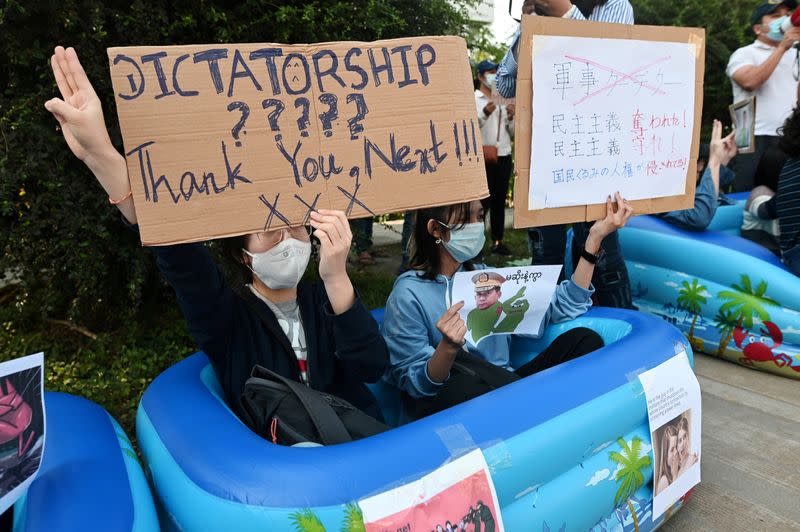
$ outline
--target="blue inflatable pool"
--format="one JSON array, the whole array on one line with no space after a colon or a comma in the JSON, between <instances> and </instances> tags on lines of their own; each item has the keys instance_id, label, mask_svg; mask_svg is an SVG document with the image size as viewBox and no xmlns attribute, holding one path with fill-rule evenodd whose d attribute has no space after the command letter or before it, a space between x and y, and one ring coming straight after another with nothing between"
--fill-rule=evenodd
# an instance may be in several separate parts
<instances>
[{"instance_id":1,"label":"blue inflatable pool","mask_svg":"<svg viewBox=\"0 0 800 532\"><path fill-rule=\"evenodd\" d=\"M549 327L541 340L520 339L514 348L516 365L526 362L563 331L576 326L590 327L602 335L608 346L587 356L540 373L433 416L360 441L330 447L290 448L273 445L248 430L222 401L220 386L206 357L200 352L173 366L153 381L143 396L137 416L137 436L165 517L162 526L185 530L362 530L357 500L409 482L474 449L481 448L491 469L506 530L653 530L665 519L652 520L652 459L645 398L636 375L662 363L684 348L692 355L684 336L667 322L639 313L595 308L578 320ZM395 390L379 384L375 391L388 420L396 419L400 400Z\"/></svg>"},{"instance_id":2,"label":"blue inflatable pool","mask_svg":"<svg viewBox=\"0 0 800 532\"><path fill-rule=\"evenodd\" d=\"M40 469L37 477L14 506L14 532L92 531L103 532L158 531L159 527L154 504L145 476L127 437L115 420L102 408L86 399L62 393L45 392L46 441Z\"/></svg>"},{"instance_id":3,"label":"blue inflatable pool","mask_svg":"<svg viewBox=\"0 0 800 532\"><path fill-rule=\"evenodd\" d=\"M800 380L800 279L787 270L777 257L764 248L739 236L746 194L736 194L736 205L720 206L708 230L698 233L679 229L656 217L644 216L632 219L620 233L621 244L629 272L635 305L642 311L661 317L680 328L689 338L695 350L718 356L752 367Z\"/></svg>"}]
</instances>

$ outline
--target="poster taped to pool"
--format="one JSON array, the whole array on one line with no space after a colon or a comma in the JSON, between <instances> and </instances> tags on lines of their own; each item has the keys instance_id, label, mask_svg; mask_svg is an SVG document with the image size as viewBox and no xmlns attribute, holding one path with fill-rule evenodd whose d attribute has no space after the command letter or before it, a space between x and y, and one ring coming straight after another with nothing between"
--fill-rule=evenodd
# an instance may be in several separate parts
<instances>
[{"instance_id":1,"label":"poster taped to pool","mask_svg":"<svg viewBox=\"0 0 800 532\"><path fill-rule=\"evenodd\" d=\"M366 532L433 530L464 530L467 524L472 524L476 530L491 530L503 532L504 528L495 489L487 463L480 449L477 449L439 468L416 481L361 501L359 505L363 513Z\"/></svg>"},{"instance_id":2,"label":"poster taped to pool","mask_svg":"<svg viewBox=\"0 0 800 532\"><path fill-rule=\"evenodd\" d=\"M653 519L657 518L700 481L701 427L701 397L699 384L693 372L685 350L653 369L639 375L647 400L648 416L654 456L654 486Z\"/></svg>"}]
</instances>

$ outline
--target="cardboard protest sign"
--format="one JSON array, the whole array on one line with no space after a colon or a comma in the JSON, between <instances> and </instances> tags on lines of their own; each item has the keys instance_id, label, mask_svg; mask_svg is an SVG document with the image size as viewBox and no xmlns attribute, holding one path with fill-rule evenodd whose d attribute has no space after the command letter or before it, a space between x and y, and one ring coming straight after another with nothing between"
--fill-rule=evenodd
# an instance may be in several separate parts
<instances>
[{"instance_id":1,"label":"cardboard protest sign","mask_svg":"<svg viewBox=\"0 0 800 532\"><path fill-rule=\"evenodd\" d=\"M15 503L33 481L40 467L45 443L45 413L43 395L43 353L32 355L0 363L0 473L0 513L4 512Z\"/></svg>"},{"instance_id":2,"label":"cardboard protest sign","mask_svg":"<svg viewBox=\"0 0 800 532\"><path fill-rule=\"evenodd\" d=\"M344 210L351 218L477 199L488 194L465 40L457 37L420 37L367 43L343 42L307 45L249 44L109 48L108 57L142 241L152 245L203 240L307 223L311 209L331 208Z\"/></svg>"},{"instance_id":3,"label":"cardboard protest sign","mask_svg":"<svg viewBox=\"0 0 800 532\"><path fill-rule=\"evenodd\" d=\"M402 531L407 532L418 531L480 530L501 532L505 531L495 489L488 466L480 448L475 450L447 464L416 481L358 502L363 514L366 532Z\"/></svg>"},{"instance_id":4,"label":"cardboard protest sign","mask_svg":"<svg viewBox=\"0 0 800 532\"><path fill-rule=\"evenodd\" d=\"M641 215L693 207L702 104L705 42L703 29L621 25L528 16L523 17L518 65L516 142L515 227L526 227L594 220L604 217L606 196L619 190Z\"/></svg>"},{"instance_id":5,"label":"cardboard protest sign","mask_svg":"<svg viewBox=\"0 0 800 532\"><path fill-rule=\"evenodd\" d=\"M654 456L654 480L653 521L659 517L694 486L700 482L701 430L701 391L685 351L681 351L669 360L650 370L639 375L647 400L649 425Z\"/></svg>"},{"instance_id":6,"label":"cardboard protest sign","mask_svg":"<svg viewBox=\"0 0 800 532\"><path fill-rule=\"evenodd\" d=\"M475 347L484 339L499 334L538 334L556 288L561 266L533 266L521 268L500 268L456 273L453 281L452 302L465 301L460 314L467 327L466 342Z\"/></svg>"}]
</instances>

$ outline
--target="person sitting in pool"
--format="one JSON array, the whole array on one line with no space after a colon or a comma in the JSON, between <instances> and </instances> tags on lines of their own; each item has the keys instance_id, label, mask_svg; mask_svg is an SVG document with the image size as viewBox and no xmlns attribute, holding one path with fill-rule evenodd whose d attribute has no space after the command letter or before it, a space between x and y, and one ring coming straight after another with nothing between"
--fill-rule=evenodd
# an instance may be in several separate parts
<instances>
[{"instance_id":1,"label":"person sitting in pool","mask_svg":"<svg viewBox=\"0 0 800 532\"><path fill-rule=\"evenodd\" d=\"M312 213L310 224L320 244L319 274L323 283L309 284L300 281L310 257L311 247L309 234L304 227L253 233L224 240L225 253L241 280L232 286L224 278L207 248L201 243L180 244L150 247L158 266L174 289L191 334L212 363L230 406L242 418L243 411L239 399L254 365L260 365L284 376L305 383L312 388L341 397L375 417L380 416L375 399L363 383L377 381L387 367L388 352L375 321L355 293L345 268L352 237L346 217L342 212L322 210ZM114 149L106 130L101 104L73 49L57 47L51 59L51 65L62 99L54 98L45 103L45 108L55 116L71 151L87 165L128 223L135 226L137 218L124 157Z\"/></svg>"},{"instance_id":2,"label":"person sitting in pool","mask_svg":"<svg viewBox=\"0 0 800 532\"><path fill-rule=\"evenodd\" d=\"M781 149L788 157L781 170L776 193L764 186L753 189L746 205L747 212L778 227L773 229L779 253L784 263L795 275L800 276L800 105L793 110L780 131L781 137L779 141Z\"/></svg>"},{"instance_id":3,"label":"person sitting in pool","mask_svg":"<svg viewBox=\"0 0 800 532\"><path fill-rule=\"evenodd\" d=\"M733 182L735 175L727 166L738 150L734 142L732 133L722 138L722 125L718 120L714 120L711 140L705 161L702 152L698 160L698 179L695 195L694 207L690 209L669 212L655 215L671 224L690 231L702 231L706 229L712 220L717 209L720 187L725 187Z\"/></svg>"},{"instance_id":4,"label":"person sitting in pool","mask_svg":"<svg viewBox=\"0 0 800 532\"><path fill-rule=\"evenodd\" d=\"M385 378L404 393L404 416L418 418L444 409L485 393L490 388L474 386L474 378L462 372L451 372L457 357L492 369L506 377L505 382L524 377L600 348L603 342L596 333L586 328L573 329L563 334L530 362L513 372L510 363L510 335L486 337L476 346L464 351L467 326L458 314L464 302L457 302L448 308L446 304L453 275L457 272L484 268L471 263L482 249L485 241L482 206L478 200L467 203L424 209L417 212L411 270L398 277L387 302L382 330L389 348L391 367ZM613 200L608 196L606 217L593 225L573 277L559 285L549 306L543 325L570 320L583 314L590 308L592 292L591 279L602 239L626 224L634 209L617 193L615 210Z\"/></svg>"}]
</instances>

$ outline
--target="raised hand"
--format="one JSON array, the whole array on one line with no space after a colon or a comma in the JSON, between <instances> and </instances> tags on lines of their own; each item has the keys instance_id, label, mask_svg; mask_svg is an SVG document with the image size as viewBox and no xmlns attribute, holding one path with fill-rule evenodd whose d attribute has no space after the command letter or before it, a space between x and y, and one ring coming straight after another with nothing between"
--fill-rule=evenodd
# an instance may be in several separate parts
<instances>
[{"instance_id":1,"label":"raised hand","mask_svg":"<svg viewBox=\"0 0 800 532\"><path fill-rule=\"evenodd\" d=\"M464 307L464 302L462 301L451 306L441 317L437 322L436 326L443 337L443 341L447 342L450 346L460 348L464 345L467 329L466 325L458 312Z\"/></svg>"},{"instance_id":2,"label":"raised hand","mask_svg":"<svg viewBox=\"0 0 800 532\"><path fill-rule=\"evenodd\" d=\"M634 212L633 207L623 198L619 192L615 192L615 201L609 196L606 203L607 210L605 218L596 222L592 227L590 231L590 237L594 236L600 241L607 236L617 230L625 226L627 222ZM617 205L616 212L613 206Z\"/></svg>"},{"instance_id":3,"label":"raised hand","mask_svg":"<svg viewBox=\"0 0 800 532\"><path fill-rule=\"evenodd\" d=\"M314 234L320 242L320 258L319 273L322 280L327 281L346 276L346 260L351 247L352 235L347 219L343 211L323 210L311 212L310 224L314 230Z\"/></svg>"},{"instance_id":4,"label":"raised hand","mask_svg":"<svg viewBox=\"0 0 800 532\"><path fill-rule=\"evenodd\" d=\"M76 157L90 165L92 158L96 158L113 149L104 121L101 103L89 81L74 49L57 46L51 58L51 67L62 98L53 98L45 103L46 109L52 113L59 123L67 144Z\"/></svg>"},{"instance_id":5,"label":"raised hand","mask_svg":"<svg viewBox=\"0 0 800 532\"><path fill-rule=\"evenodd\" d=\"M734 139L735 131L731 132L728 136L722 138L722 125L720 121L714 119L711 138L709 146L709 165L721 164L726 166L734 156L739 152Z\"/></svg>"},{"instance_id":6,"label":"raised hand","mask_svg":"<svg viewBox=\"0 0 800 532\"><path fill-rule=\"evenodd\" d=\"M89 81L74 49L57 46L51 59L51 65L56 82L62 98L53 98L45 103L45 108L50 111L59 123L65 139L73 154L85 163L93 173L112 201L129 222L135 224L137 219L132 197L125 159L116 150L111 143L104 121L101 103Z\"/></svg>"}]
</instances>

